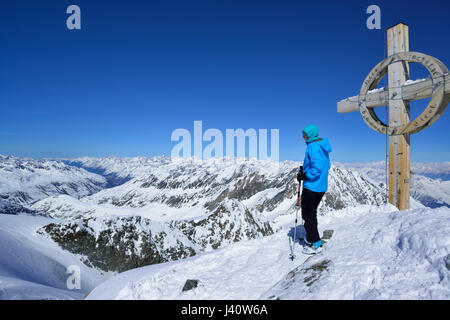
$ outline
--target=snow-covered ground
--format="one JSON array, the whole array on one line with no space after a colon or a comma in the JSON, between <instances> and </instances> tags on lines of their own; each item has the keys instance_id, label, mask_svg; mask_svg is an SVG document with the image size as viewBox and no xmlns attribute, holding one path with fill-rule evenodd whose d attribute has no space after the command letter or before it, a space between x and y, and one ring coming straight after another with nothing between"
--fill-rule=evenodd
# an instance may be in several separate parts
<instances>
[{"instance_id":1,"label":"snow-covered ground","mask_svg":"<svg viewBox=\"0 0 450 320\"><path fill-rule=\"evenodd\" d=\"M47 218L24 215L0 215L0 300L23 299L82 299L84 295L111 275L105 274L93 268L89 268L80 261L81 257L77 257L61 248L57 244L47 237L36 233L39 228L55 220ZM67 281L73 273L67 273L69 266L79 266L81 284L80 289L68 290Z\"/></svg>"},{"instance_id":2,"label":"snow-covered ground","mask_svg":"<svg viewBox=\"0 0 450 320\"><path fill-rule=\"evenodd\" d=\"M348 208L319 217L319 230L332 229L334 233L324 252L309 259L300 253L301 247L296 245L297 258L293 261L289 260L290 247L287 235L292 227L293 215L280 216L276 221L283 229L272 236L236 243L227 247L178 261L145 267L124 272L101 284L88 295L87 299L295 299L450 299L450 236L450 208L428 209L413 201L414 209L400 212L391 205ZM198 287L186 292L181 291L187 279L199 280Z\"/></svg>"}]
</instances>

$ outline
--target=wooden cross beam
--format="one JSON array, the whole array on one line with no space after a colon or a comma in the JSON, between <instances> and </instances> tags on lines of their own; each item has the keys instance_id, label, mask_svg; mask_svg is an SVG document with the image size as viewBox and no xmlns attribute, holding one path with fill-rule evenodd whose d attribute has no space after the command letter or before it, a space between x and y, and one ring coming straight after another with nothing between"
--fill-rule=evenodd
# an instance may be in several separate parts
<instances>
[{"instance_id":1,"label":"wooden cross beam","mask_svg":"<svg viewBox=\"0 0 450 320\"><path fill-rule=\"evenodd\" d=\"M410 189L410 134L418 132L429 126L437 120L444 111L450 100L450 76L447 67L440 61L433 57L416 52L409 52L409 34L408 26L400 23L387 30L388 46L388 57L375 66L363 82L359 95L339 101L337 105L337 112L342 113L360 111L365 122L373 129L381 133L389 135L389 201L401 210L409 209ZM419 63L425 66L430 73L431 79L409 82L409 62ZM431 97L430 101L426 109L417 119L410 121L409 101ZM375 114L373 108L389 105L389 125L384 124ZM386 73L388 74L388 88L377 89L377 85Z\"/></svg>"},{"instance_id":2,"label":"wooden cross beam","mask_svg":"<svg viewBox=\"0 0 450 320\"><path fill-rule=\"evenodd\" d=\"M431 97L432 91L432 79L424 79L424 80L415 82L408 84L408 83L401 87L401 96L403 100L410 101L422 99ZM367 95L367 105L369 108L373 108L385 106L389 104L389 93L388 88L382 88L382 90L374 90ZM353 96L340 101L337 104L337 113L347 113L359 111L358 98L360 96ZM445 74L445 93L450 95L450 74Z\"/></svg>"},{"instance_id":3,"label":"wooden cross beam","mask_svg":"<svg viewBox=\"0 0 450 320\"><path fill-rule=\"evenodd\" d=\"M402 135L389 136L389 202L395 205L400 210L404 210L409 209L410 201L410 133ZM388 66L388 87L394 89L390 90L389 99L389 126L397 126L407 124L410 120L410 106L409 102L398 98L401 94L401 88L409 78L410 71L408 62L402 61L398 61ZM409 51L409 39L408 26L401 24L387 30L388 50L388 56L398 53Z\"/></svg>"}]
</instances>

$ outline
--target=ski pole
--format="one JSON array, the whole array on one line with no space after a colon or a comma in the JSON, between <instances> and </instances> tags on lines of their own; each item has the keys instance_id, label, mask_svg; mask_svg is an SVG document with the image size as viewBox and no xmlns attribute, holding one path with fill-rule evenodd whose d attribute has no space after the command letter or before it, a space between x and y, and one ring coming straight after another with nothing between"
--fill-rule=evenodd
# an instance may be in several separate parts
<instances>
[{"instance_id":1,"label":"ski pole","mask_svg":"<svg viewBox=\"0 0 450 320\"><path fill-rule=\"evenodd\" d=\"M293 249L295 245L296 237L296 232L298 217L298 213L300 206L300 197L301 185L301 181L299 184L297 198L296 206L297 206L295 222L294 230L293 247L292 245L291 256L291 257L293 261L295 257L294 253L294 249Z\"/></svg>"},{"instance_id":2,"label":"ski pole","mask_svg":"<svg viewBox=\"0 0 450 320\"><path fill-rule=\"evenodd\" d=\"M296 207L297 205L296 216L295 222L294 237L294 243L295 245L296 235L296 228L298 221L298 213L300 206L300 195L301 187L301 183L300 181L298 191L297 198Z\"/></svg>"}]
</instances>

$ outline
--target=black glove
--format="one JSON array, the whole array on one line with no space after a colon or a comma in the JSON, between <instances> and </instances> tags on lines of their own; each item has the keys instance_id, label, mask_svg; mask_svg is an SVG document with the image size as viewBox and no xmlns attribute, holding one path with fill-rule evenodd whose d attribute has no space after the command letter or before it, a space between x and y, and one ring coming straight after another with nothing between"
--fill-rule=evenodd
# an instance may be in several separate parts
<instances>
[{"instance_id":1,"label":"black glove","mask_svg":"<svg viewBox=\"0 0 450 320\"><path fill-rule=\"evenodd\" d=\"M307 179L306 174L307 173L303 172L303 166L300 166L300 169L297 175L297 180L300 184L302 180L307 180L308 178Z\"/></svg>"}]
</instances>

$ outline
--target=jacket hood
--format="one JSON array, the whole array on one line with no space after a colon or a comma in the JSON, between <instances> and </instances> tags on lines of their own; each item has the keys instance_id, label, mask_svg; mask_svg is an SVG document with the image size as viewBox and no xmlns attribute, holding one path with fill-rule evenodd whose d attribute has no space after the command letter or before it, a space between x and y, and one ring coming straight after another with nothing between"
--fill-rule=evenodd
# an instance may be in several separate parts
<instances>
[{"instance_id":1,"label":"jacket hood","mask_svg":"<svg viewBox=\"0 0 450 320\"><path fill-rule=\"evenodd\" d=\"M328 154L329 153L332 151L330 143L328 138L323 138L325 139L319 139L315 141L310 142L307 144L311 143L315 143L319 144L324 151L325 152Z\"/></svg>"}]
</instances>

